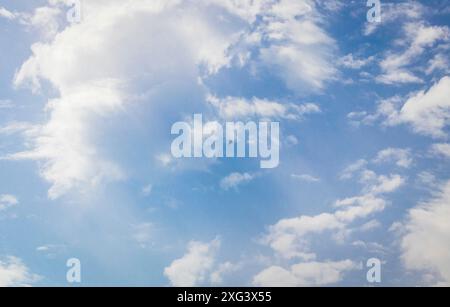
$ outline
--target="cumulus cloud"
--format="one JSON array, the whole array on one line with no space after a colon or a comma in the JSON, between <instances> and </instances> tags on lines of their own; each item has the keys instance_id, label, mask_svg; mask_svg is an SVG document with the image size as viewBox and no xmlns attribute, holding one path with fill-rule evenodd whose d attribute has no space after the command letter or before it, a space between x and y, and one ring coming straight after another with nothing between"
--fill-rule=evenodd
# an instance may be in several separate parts
<instances>
[{"instance_id":1,"label":"cumulus cloud","mask_svg":"<svg viewBox=\"0 0 450 307\"><path fill-rule=\"evenodd\" d=\"M210 280L212 284L223 284L225 275L235 272L242 267L240 266L242 265L232 263L230 262L225 262L218 265L217 269L213 271L210 275Z\"/></svg>"},{"instance_id":2,"label":"cumulus cloud","mask_svg":"<svg viewBox=\"0 0 450 307\"><path fill-rule=\"evenodd\" d=\"M334 41L316 24L311 20L295 19L295 10L290 13L286 14L286 18L281 17L279 21L274 21L268 24L264 30L264 34L271 43L270 47L261 49L260 54L261 61L271 69L278 71L279 76L284 80L289 88L295 91L302 92L308 91L308 85L310 90L320 90L324 88L326 82L334 79L337 73L335 67L330 62L333 48L335 48ZM281 1L280 4L287 3L289 1Z\"/></svg>"},{"instance_id":3,"label":"cumulus cloud","mask_svg":"<svg viewBox=\"0 0 450 307\"><path fill-rule=\"evenodd\" d=\"M440 191L434 198L424 202L409 211L406 221L401 228L402 232L405 232L401 240L401 249L402 253L401 258L406 268L410 270L421 271L426 275L430 273L434 275L436 285L450 285L450 244L450 226L448 222L450 218L450 182L447 182Z\"/></svg>"},{"instance_id":4,"label":"cumulus cloud","mask_svg":"<svg viewBox=\"0 0 450 307\"><path fill-rule=\"evenodd\" d=\"M11 155L10 159L31 159L45 162L41 169L42 176L52 184L49 194L50 198L56 198L74 188L84 185L95 185L100 182L123 179L125 175L118 165L101 154L91 133L96 121L121 111L132 99L131 84L132 80L139 80L151 87L162 82L184 78L196 80L198 71L197 66L204 62L211 71L227 62L224 52L232 41L233 31L221 29L220 21L215 24L206 16L206 10L197 10L193 7L180 8L177 1L108 1L89 1L83 5L83 22L67 27L50 43L36 43L32 48L33 54L22 66L15 76L15 85L30 85L34 91L38 91L42 80L48 81L60 92L60 97L49 100L47 107L50 120L42 126L29 140L33 147L29 150ZM141 29L148 29L153 32L140 36L133 35ZM177 12L182 9L185 13L180 18ZM166 40L167 35L178 39ZM180 48L186 52L180 53Z\"/></svg>"},{"instance_id":5,"label":"cumulus cloud","mask_svg":"<svg viewBox=\"0 0 450 307\"><path fill-rule=\"evenodd\" d=\"M388 176L380 175L382 176L378 176L375 180L375 184L368 189L369 190L371 194L376 194L374 195L381 194L392 193L401 187L405 184L406 180L405 178L399 175L392 175Z\"/></svg>"},{"instance_id":6,"label":"cumulus cloud","mask_svg":"<svg viewBox=\"0 0 450 307\"><path fill-rule=\"evenodd\" d=\"M220 239L216 238L216 239L208 243L193 241L188 244L188 251L184 256L174 261L164 270L164 274L170 281L172 286L187 287L199 286L199 285L210 282L212 277L213 282L217 283L222 281L222 274L230 268L231 264L225 264L217 266L216 260L217 254L221 244Z\"/></svg>"},{"instance_id":7,"label":"cumulus cloud","mask_svg":"<svg viewBox=\"0 0 450 307\"><path fill-rule=\"evenodd\" d=\"M23 23L34 29L37 29L41 34L43 39L46 40L52 39L58 33L60 26L60 22L58 18L61 14L61 8L52 6L50 7L45 6L36 8L32 15L22 14L21 18Z\"/></svg>"},{"instance_id":8,"label":"cumulus cloud","mask_svg":"<svg viewBox=\"0 0 450 307\"><path fill-rule=\"evenodd\" d=\"M266 269L254 277L253 282L254 286L269 287L291 287L314 286L322 286L334 284L342 280L344 276L344 274L352 270L360 269L361 265L350 260L344 260L346 261L332 262L313 262L301 263L294 265L288 270L278 266L273 266Z\"/></svg>"},{"instance_id":9,"label":"cumulus cloud","mask_svg":"<svg viewBox=\"0 0 450 307\"><path fill-rule=\"evenodd\" d=\"M107 150L99 146L100 141L92 131L99 131L98 122L122 113L133 102L147 95L150 88L153 96L161 90L160 100L164 100L162 89L171 83L175 89L180 83L191 84L202 92L205 85L199 80L235 63L235 58L240 58L243 65L251 58L254 65L262 67L271 66L293 90L321 89L334 74L330 50L335 44L320 26L321 17L318 13L314 2L309 0L256 1L179 1L175 0L111 1L94 0L83 3L83 19L81 23L66 25L58 22L61 1L50 1L48 5L35 11L27 25L38 29L45 25L46 37L32 46L32 54L17 71L14 81L15 86L27 86L35 92L43 91L42 83L50 84L56 95L48 100L46 111L49 119L25 135L28 149L8 156L11 160L35 160L40 162L42 177L50 183L49 198L56 199L75 188L95 186L104 182L122 180L127 175L117 161L113 160ZM255 100L246 105L247 111L255 115L266 114L287 117L318 111L315 105L296 106L292 105L282 105L262 100ZM246 56L255 50L255 55Z\"/></svg>"},{"instance_id":10,"label":"cumulus cloud","mask_svg":"<svg viewBox=\"0 0 450 307\"><path fill-rule=\"evenodd\" d=\"M29 286L33 283L39 280L40 277L36 275L31 273L28 267L24 264L22 260L16 257L8 256L9 257L0 258L0 287L24 287Z\"/></svg>"},{"instance_id":11,"label":"cumulus cloud","mask_svg":"<svg viewBox=\"0 0 450 307\"><path fill-rule=\"evenodd\" d=\"M262 241L267 244L279 255L288 259L298 258L308 260L316 259L316 254L310 251L309 246L309 235L314 234L320 234L325 232L334 231L340 232L345 231L347 227L355 221L369 217L376 213L383 211L386 207L387 201L380 195L393 192L402 186L404 182L399 175L390 177L379 176L374 184L370 184L363 189L368 191L360 196L353 197L337 200L335 203L336 211L332 213L324 213L313 216L308 216L304 215L299 217L281 220L277 223L269 227L269 232Z\"/></svg>"},{"instance_id":12,"label":"cumulus cloud","mask_svg":"<svg viewBox=\"0 0 450 307\"><path fill-rule=\"evenodd\" d=\"M336 243L343 244L349 235L359 231L365 232L379 226L379 222L373 219L356 228L351 226L357 222L361 222L377 213L384 211L388 203L383 195L397 191L405 182L404 178L398 175L385 176L366 169L367 161L361 160L349 167L345 173L350 179L358 172L360 176L359 181L364 184L361 195L337 200L334 205L335 211L330 213L323 213L311 216L303 215L298 217L283 219L268 228L268 233L262 238L262 243L268 245L280 259L291 261L295 260L299 262L287 269L280 266L271 266L263 270L254 277L253 284L260 286L312 286L333 284L342 280L344 273L358 268L358 264L350 259L335 262L327 261L323 262L317 261L318 255L311 248L312 240L327 233Z\"/></svg>"},{"instance_id":13,"label":"cumulus cloud","mask_svg":"<svg viewBox=\"0 0 450 307\"><path fill-rule=\"evenodd\" d=\"M450 95L450 77L445 76L433 85L430 89L412 93L406 99L398 96L391 97L380 101L374 114L361 113L359 114L354 113L349 114L349 118L353 121L369 125L381 120L383 126L390 127L405 124L410 125L414 132L435 138L445 138L447 135L444 128L448 127L450 120L450 103L448 98Z\"/></svg>"},{"instance_id":14,"label":"cumulus cloud","mask_svg":"<svg viewBox=\"0 0 450 307\"><path fill-rule=\"evenodd\" d=\"M306 238L306 235L311 234L318 234L326 231L343 229L346 225L338 219L335 215L328 213L324 213L316 216L302 216L295 218L285 219L281 220L274 225L270 226L269 232L265 237L263 242L268 245L278 254L287 259L301 258L308 261L316 259L316 254L309 251L309 242Z\"/></svg>"},{"instance_id":15,"label":"cumulus cloud","mask_svg":"<svg viewBox=\"0 0 450 307\"><path fill-rule=\"evenodd\" d=\"M379 175L372 171L366 168L367 160L359 160L348 168L344 174L348 179L358 174L358 181L363 185L362 190L360 195L336 200L334 206L334 212L320 214L311 216L303 215L298 217L283 219L269 227L268 233L263 237L262 242L272 248L276 255L282 258L290 260L295 259L300 259L305 262L309 262L318 258L317 254L311 250L311 243L317 235L332 234L332 238L339 243L345 242L346 237L351 233L355 231L367 231L374 223L378 225L377 221L372 219L368 225L367 222L358 228L352 228L355 223L360 222L380 212L384 211L388 204L388 202L385 198L387 194L395 192L405 184L406 179L399 175Z\"/></svg>"},{"instance_id":16,"label":"cumulus cloud","mask_svg":"<svg viewBox=\"0 0 450 307\"><path fill-rule=\"evenodd\" d=\"M450 95L450 77L445 76L439 82L434 85L427 91L421 91L409 98L398 113L398 122L410 124L413 128L415 132L437 138L441 138L446 136L444 129L447 127L450 121L450 102L448 98Z\"/></svg>"}]
</instances>

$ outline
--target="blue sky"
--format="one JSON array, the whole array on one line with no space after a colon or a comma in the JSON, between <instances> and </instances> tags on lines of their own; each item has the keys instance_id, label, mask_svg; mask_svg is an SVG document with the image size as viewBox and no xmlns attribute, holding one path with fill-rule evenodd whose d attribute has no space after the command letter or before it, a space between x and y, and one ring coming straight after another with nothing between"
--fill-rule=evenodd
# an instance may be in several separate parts
<instances>
[{"instance_id":1,"label":"blue sky","mask_svg":"<svg viewBox=\"0 0 450 307\"><path fill-rule=\"evenodd\" d=\"M417 286L448 285L450 281L450 191L448 126L450 122L450 6L448 1L382 1L381 23L368 23L366 1L310 0L266 0L256 1L204 0L81 1L81 21L68 22L69 1L0 1L0 286L68 286L66 261L74 257L81 261L82 286L114 285L129 286L368 286L366 261L375 257L382 262L382 286ZM201 114L210 122L273 120L280 123L280 165L273 169L261 169L256 159L175 159L171 154L171 126L178 121L192 121L194 114Z\"/></svg>"}]
</instances>

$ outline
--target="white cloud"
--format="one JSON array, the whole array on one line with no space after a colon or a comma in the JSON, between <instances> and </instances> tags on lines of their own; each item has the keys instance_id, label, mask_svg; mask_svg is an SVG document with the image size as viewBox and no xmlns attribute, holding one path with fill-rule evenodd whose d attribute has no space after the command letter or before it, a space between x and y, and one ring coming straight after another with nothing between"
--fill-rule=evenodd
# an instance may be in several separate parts
<instances>
[{"instance_id":1,"label":"white cloud","mask_svg":"<svg viewBox=\"0 0 450 307\"><path fill-rule=\"evenodd\" d=\"M16 15L12 12L3 7L0 7L0 17L3 17L7 19L11 20L16 18Z\"/></svg>"},{"instance_id":2,"label":"white cloud","mask_svg":"<svg viewBox=\"0 0 450 307\"><path fill-rule=\"evenodd\" d=\"M359 171L365 168L368 163L366 160L360 159L362 160L359 160L345 168L343 172L341 173L340 178L341 180L345 180L353 178L354 174Z\"/></svg>"},{"instance_id":3,"label":"white cloud","mask_svg":"<svg viewBox=\"0 0 450 307\"><path fill-rule=\"evenodd\" d=\"M420 172L417 176L417 181L420 185L425 187L428 188L432 188L436 186L436 180L437 182L436 176L432 173L428 171L422 171L424 172Z\"/></svg>"},{"instance_id":4,"label":"white cloud","mask_svg":"<svg viewBox=\"0 0 450 307\"><path fill-rule=\"evenodd\" d=\"M312 176L313 175L304 174L300 175L296 174L292 174L291 177L294 179L296 179L307 182L320 182L320 178Z\"/></svg>"},{"instance_id":5,"label":"white cloud","mask_svg":"<svg viewBox=\"0 0 450 307\"><path fill-rule=\"evenodd\" d=\"M370 193L376 195L380 194L391 193L395 191L401 187L405 184L406 180L405 178L399 175L395 175L385 176L381 175L376 178L375 184L369 187L368 189Z\"/></svg>"},{"instance_id":6,"label":"white cloud","mask_svg":"<svg viewBox=\"0 0 450 307\"><path fill-rule=\"evenodd\" d=\"M381 227L381 223L379 221L375 220L372 220L362 225L360 228L361 231L370 231L375 229Z\"/></svg>"},{"instance_id":7,"label":"white cloud","mask_svg":"<svg viewBox=\"0 0 450 307\"><path fill-rule=\"evenodd\" d=\"M406 20L408 21L417 20L421 18L425 12L425 7L418 2L410 2L392 3L388 3L382 2L382 23L375 23L367 22L363 31L365 35L370 35L377 31L378 28L382 26L388 26L394 22L398 22L401 20Z\"/></svg>"},{"instance_id":8,"label":"white cloud","mask_svg":"<svg viewBox=\"0 0 450 307\"><path fill-rule=\"evenodd\" d=\"M429 61L428 66L425 71L427 75L431 75L433 72L438 71L442 71L446 73L448 73L450 68L450 65L448 60L448 56L440 53L436 54L434 58Z\"/></svg>"},{"instance_id":9,"label":"white cloud","mask_svg":"<svg viewBox=\"0 0 450 307\"><path fill-rule=\"evenodd\" d=\"M51 43L38 43L32 46L33 54L23 65L16 75L15 85L30 84L35 90L39 90L40 80L48 80L61 93L60 97L49 101L47 108L50 113L50 119L29 141L34 145L31 150L12 155L10 159L31 159L45 162L41 170L42 176L53 184L48 194L52 198L56 198L74 188L84 185L93 185L106 181L124 179L124 174L120 167L101 155L96 147L90 131L97 120L116 113L123 109L130 100L130 95L127 89L132 78L138 78L149 86L171 80L188 77L194 80L196 76L197 65L204 62L213 70L227 60L222 56L232 40L231 33L218 28L219 24L206 24L210 19L201 17L206 13L188 7L180 19L175 1L108 1L90 1L83 4L83 22L66 28ZM152 32L141 36L131 34L145 28ZM175 45L165 38L168 36L178 37ZM139 16L130 22L130 16ZM152 50L152 56L148 55L147 50ZM164 34L157 29L165 29ZM122 9L126 4L127 10Z\"/></svg>"},{"instance_id":10,"label":"white cloud","mask_svg":"<svg viewBox=\"0 0 450 307\"><path fill-rule=\"evenodd\" d=\"M364 59L355 58L353 54L351 53L347 55L338 60L339 65L340 65L346 68L356 69L360 69L365 66L372 62L374 59L374 57L371 57Z\"/></svg>"},{"instance_id":11,"label":"white cloud","mask_svg":"<svg viewBox=\"0 0 450 307\"><path fill-rule=\"evenodd\" d=\"M6 18L10 20L16 20L20 24L27 27L30 30L34 31L36 30L42 40L49 40L54 38L60 28L61 16L62 12L64 12L67 10L61 10L62 6L58 4L65 1L53 0L48 0L48 6L44 6L34 9L32 13L22 12L11 12L0 6L0 17Z\"/></svg>"},{"instance_id":12,"label":"white cloud","mask_svg":"<svg viewBox=\"0 0 450 307\"><path fill-rule=\"evenodd\" d=\"M411 151L408 149L392 148L388 148L381 151L377 154L377 156L374 161L376 163L394 162L397 166L405 168L409 168L412 164L413 160L411 156Z\"/></svg>"},{"instance_id":13,"label":"white cloud","mask_svg":"<svg viewBox=\"0 0 450 307\"><path fill-rule=\"evenodd\" d=\"M378 121L378 120L383 119L386 126L391 126L398 125L398 110L401 106L404 101L404 98L399 96L394 96L387 99L383 99L378 102L377 109L374 114L370 114L366 111L358 112L352 112L347 115L347 117L351 122L353 124L357 125L361 124L368 125L372 125Z\"/></svg>"},{"instance_id":14,"label":"white cloud","mask_svg":"<svg viewBox=\"0 0 450 307\"><path fill-rule=\"evenodd\" d=\"M359 240L352 243L352 246L358 247L366 250L371 253L373 253L385 255L388 251L384 246L378 243L374 242L366 242Z\"/></svg>"},{"instance_id":15,"label":"white cloud","mask_svg":"<svg viewBox=\"0 0 450 307\"><path fill-rule=\"evenodd\" d=\"M23 122L12 122L6 125L7 126L0 127L0 134L6 135L10 135L23 132L30 132L33 130L34 126L29 123Z\"/></svg>"},{"instance_id":16,"label":"white cloud","mask_svg":"<svg viewBox=\"0 0 450 307\"><path fill-rule=\"evenodd\" d=\"M316 258L316 254L311 252L309 248L309 239L308 235L315 234L320 234L329 231L344 231L349 224L359 219L363 219L372 215L375 213L383 211L386 206L386 202L381 198L369 194L363 196L344 199L336 202L336 207L344 207L332 213L324 213L314 216L301 216L297 218L284 219L269 228L269 234L264 238L263 242L269 245L276 253L284 258L289 259L299 258L308 261Z\"/></svg>"},{"instance_id":17,"label":"white cloud","mask_svg":"<svg viewBox=\"0 0 450 307\"><path fill-rule=\"evenodd\" d=\"M19 202L17 198L13 195L7 194L4 194L0 195L0 211L2 211L12 207L18 204Z\"/></svg>"},{"instance_id":18,"label":"white cloud","mask_svg":"<svg viewBox=\"0 0 450 307\"><path fill-rule=\"evenodd\" d=\"M384 73L375 79L379 82L387 84L408 83L422 83L423 81L408 70L406 67L423 54L426 48L433 47L438 41L447 41L450 37L450 30L444 26L427 26L420 22L413 22L405 24L404 28L405 36L403 44L409 44L409 47L403 53L396 53L388 52L387 56L380 63L380 67L383 72Z\"/></svg>"},{"instance_id":19,"label":"white cloud","mask_svg":"<svg viewBox=\"0 0 450 307\"><path fill-rule=\"evenodd\" d=\"M346 4L345 1L339 0L316 0L316 1L320 6L322 8L332 12L338 12L344 8L345 8Z\"/></svg>"},{"instance_id":20,"label":"white cloud","mask_svg":"<svg viewBox=\"0 0 450 307\"><path fill-rule=\"evenodd\" d=\"M409 123L417 133L428 135L437 138L445 137L446 135L443 128L447 127L450 122L450 100L447 98L450 97L450 77L444 77L426 92L422 91L413 96L408 99L401 109L398 115L398 119L400 123Z\"/></svg>"},{"instance_id":21,"label":"white cloud","mask_svg":"<svg viewBox=\"0 0 450 307\"><path fill-rule=\"evenodd\" d=\"M40 246L36 248L36 251L41 252L45 252L49 250L50 248L50 246L46 245L42 246Z\"/></svg>"},{"instance_id":22,"label":"white cloud","mask_svg":"<svg viewBox=\"0 0 450 307\"><path fill-rule=\"evenodd\" d=\"M54 258L61 254L67 250L67 248L65 245L59 244L45 244L47 245L42 245L37 247L36 250L38 253L43 254L47 257L50 258Z\"/></svg>"},{"instance_id":23,"label":"white cloud","mask_svg":"<svg viewBox=\"0 0 450 307\"><path fill-rule=\"evenodd\" d=\"M440 156L446 158L450 158L450 144L446 143L440 143L438 144L433 144L430 151L433 155Z\"/></svg>"},{"instance_id":24,"label":"white cloud","mask_svg":"<svg viewBox=\"0 0 450 307\"><path fill-rule=\"evenodd\" d=\"M333 79L337 73L332 61L333 50L336 48L335 43L319 25L325 19L318 12L314 1L281 0L269 9L264 23L258 29L268 44L265 48L260 49L260 60L271 69L278 72L279 76L284 80L289 88L295 91L304 92L324 89L325 82Z\"/></svg>"},{"instance_id":25,"label":"white cloud","mask_svg":"<svg viewBox=\"0 0 450 307\"><path fill-rule=\"evenodd\" d=\"M186 287L191 287L201 285L202 283L209 282L211 273L218 272L214 270L216 259L216 255L221 243L219 239L216 239L208 243L205 243L193 241L188 244L188 251L183 257L172 262L170 266L166 267L163 274L168 278L173 286ZM221 274L217 273L214 273L214 280L219 281Z\"/></svg>"},{"instance_id":26,"label":"white cloud","mask_svg":"<svg viewBox=\"0 0 450 307\"><path fill-rule=\"evenodd\" d=\"M287 259L299 258L308 261L312 260L316 258L316 254L310 251L310 245L311 235L320 234L327 232L334 232L336 241L342 241L343 236L345 237L348 232L348 227L354 222L365 219L384 210L388 204L384 197L387 194L395 192L405 184L406 179L399 175L378 175L374 172L366 168L367 164L367 160L360 160L346 168L342 175L343 179L351 179L357 172L359 176L359 182L363 184L362 193L356 196L337 200L334 205L335 211L331 213L324 213L313 216L309 216L303 215L299 217L281 220L277 223L269 227L269 233L263 238L262 242L268 245L280 256Z\"/></svg>"},{"instance_id":27,"label":"white cloud","mask_svg":"<svg viewBox=\"0 0 450 307\"><path fill-rule=\"evenodd\" d=\"M48 40L53 39L56 34L57 34L60 27L58 18L62 11L59 7L39 7L30 15L21 15L22 22L30 27L38 30L42 36L43 39Z\"/></svg>"},{"instance_id":28,"label":"white cloud","mask_svg":"<svg viewBox=\"0 0 450 307\"><path fill-rule=\"evenodd\" d=\"M231 273L236 272L239 268L240 270L240 265L231 263L232 262L224 262L224 263L219 264L217 269L210 274L210 280L212 284L222 284L224 281L224 276Z\"/></svg>"},{"instance_id":29,"label":"white cloud","mask_svg":"<svg viewBox=\"0 0 450 307\"><path fill-rule=\"evenodd\" d=\"M365 232L380 226L379 222L373 219L369 221L364 221L377 213L384 211L388 203L384 196L397 190L404 185L406 179L398 175L392 175L388 176L380 175L366 168L367 160L360 160L347 168L341 176L345 179L349 179L359 173L359 182L363 184L362 193L357 196L337 200L334 205L335 211L331 213L323 213L311 216L303 215L293 218L282 219L268 228L268 233L262 238L261 242L270 247L278 258L290 261L297 259L303 261L287 269L277 266L273 266L264 270L254 278L254 284L259 285L290 286L321 285L332 284L341 280L341 273L356 268L356 264L350 260L338 262L314 262L319 256L311 248L313 240L319 237L323 240L323 235L329 235L332 240L340 245L344 244L350 236L358 232ZM353 225L359 222L366 222L358 226Z\"/></svg>"},{"instance_id":30,"label":"white cloud","mask_svg":"<svg viewBox=\"0 0 450 307\"><path fill-rule=\"evenodd\" d=\"M117 162L111 159L108 150L99 147L99 141L91 131L99 129L97 122L126 110L130 103L149 91L158 92L163 84L175 88L180 84L197 84L198 88L193 90L203 91L204 87L198 80L234 63L233 59L261 47L262 37L266 41L258 59L253 59L256 66L276 66L276 70L293 90L323 88L325 82L335 74L329 50L335 44L319 25L322 19L315 8L313 1L307 0L300 1L284 0L275 3L271 0L257 1L201 1L153 0L131 1L114 0L108 1L92 0L83 3L83 19L81 23L69 25L54 24L58 7L50 6L36 11L30 24L38 29L43 24L50 27L44 31L53 39L44 38L32 46L32 55L17 72L14 82L15 86L28 86L35 92L41 91L41 83L45 82L51 85L57 95L48 101L46 109L49 120L41 125L33 134L26 135L27 150L8 156L16 160L35 160L41 162L41 176L51 184L48 196L54 199L76 188L95 186L100 183L125 179L126 175ZM279 106L259 101L251 112L277 112ZM293 107L297 113L312 111L310 106L288 106L285 115L289 115Z\"/></svg>"},{"instance_id":31,"label":"white cloud","mask_svg":"<svg viewBox=\"0 0 450 307\"><path fill-rule=\"evenodd\" d=\"M226 177L221 180L220 185L221 188L226 191L231 189L236 188L241 185L251 182L255 177L255 176L248 173L232 173Z\"/></svg>"},{"instance_id":32,"label":"white cloud","mask_svg":"<svg viewBox=\"0 0 450 307\"><path fill-rule=\"evenodd\" d=\"M368 217L374 213L383 211L386 206L386 202L384 199L376 197L370 194L367 194L362 196L348 198L336 201L335 207L345 207L345 210L339 210L335 212L334 216L343 223L350 223L356 220L356 219Z\"/></svg>"},{"instance_id":33,"label":"white cloud","mask_svg":"<svg viewBox=\"0 0 450 307\"><path fill-rule=\"evenodd\" d=\"M271 119L282 119L301 120L306 114L320 113L320 108L318 105L311 103L297 105L290 103L283 103L256 98L250 99L235 97L228 97L221 99L210 95L207 100L215 107L222 118L227 119L251 118L253 117Z\"/></svg>"},{"instance_id":34,"label":"white cloud","mask_svg":"<svg viewBox=\"0 0 450 307\"><path fill-rule=\"evenodd\" d=\"M365 160L359 160L346 168L341 174L340 180L344 180L351 179L357 175L360 183L364 184L363 192L368 195L379 195L393 192L405 184L406 180L404 177L395 174L388 176L382 175L378 175L373 171L367 168L368 162ZM388 150L386 151L381 151L374 160L374 162L380 162L393 157L397 158L398 151L394 150ZM409 160L397 160L397 163L399 163L403 166ZM402 153L399 157L405 158ZM392 153L396 153L396 155L392 155Z\"/></svg>"},{"instance_id":35,"label":"white cloud","mask_svg":"<svg viewBox=\"0 0 450 307\"><path fill-rule=\"evenodd\" d=\"M39 276L31 273L29 269L22 261L22 260L16 257L8 256L0 260L0 287L25 287L30 285L38 280Z\"/></svg>"},{"instance_id":36,"label":"white cloud","mask_svg":"<svg viewBox=\"0 0 450 307\"><path fill-rule=\"evenodd\" d=\"M410 210L406 221L402 227L402 230L407 233L402 237L401 244L402 254L401 258L406 268L410 270L416 270L433 274L438 285L450 285L450 244L450 225L448 221L450 220L450 182L447 182L439 193L434 198L419 205L415 208Z\"/></svg>"},{"instance_id":37,"label":"white cloud","mask_svg":"<svg viewBox=\"0 0 450 307\"><path fill-rule=\"evenodd\" d=\"M335 215L326 213L314 216L302 216L295 218L281 220L274 225L270 226L269 232L265 237L263 242L270 246L276 253L287 259L300 258L308 261L316 258L316 254L309 252L309 243L306 238L306 234L316 233L316 234L331 230L338 230L344 228L345 224L338 220Z\"/></svg>"},{"instance_id":38,"label":"white cloud","mask_svg":"<svg viewBox=\"0 0 450 307\"><path fill-rule=\"evenodd\" d=\"M417 83L423 83L423 80L418 77L414 75L410 72L405 70L395 69L397 70L393 70L389 71L382 75L376 77L376 80L381 83L388 84L396 84Z\"/></svg>"},{"instance_id":39,"label":"white cloud","mask_svg":"<svg viewBox=\"0 0 450 307\"><path fill-rule=\"evenodd\" d=\"M349 260L334 262L311 262L301 263L294 265L288 270L278 266L273 266L266 269L254 277L253 282L254 286L269 287L280 287L323 286L337 283L343 279L344 274L352 270L356 270L361 268L361 265Z\"/></svg>"},{"instance_id":40,"label":"white cloud","mask_svg":"<svg viewBox=\"0 0 450 307\"><path fill-rule=\"evenodd\" d=\"M445 138L447 134L444 129L450 124L450 102L448 98L450 95L450 77L445 76L435 84L427 91L421 91L410 94L406 101L402 97L396 96L386 99L380 101L375 114L360 114L357 116L353 113L350 120L356 121L358 120L362 123L367 124L372 124L378 120L382 120L383 125L390 127L408 123L416 133L433 137L434 138Z\"/></svg>"}]
</instances>

